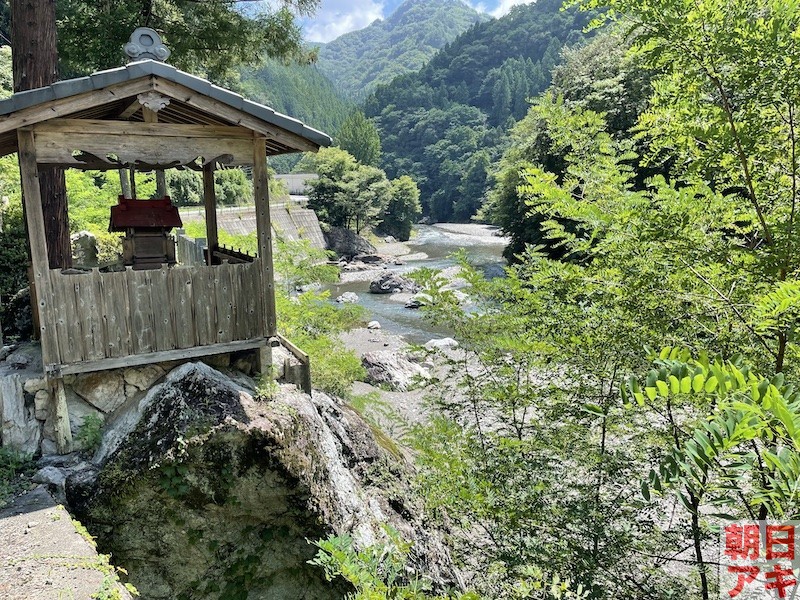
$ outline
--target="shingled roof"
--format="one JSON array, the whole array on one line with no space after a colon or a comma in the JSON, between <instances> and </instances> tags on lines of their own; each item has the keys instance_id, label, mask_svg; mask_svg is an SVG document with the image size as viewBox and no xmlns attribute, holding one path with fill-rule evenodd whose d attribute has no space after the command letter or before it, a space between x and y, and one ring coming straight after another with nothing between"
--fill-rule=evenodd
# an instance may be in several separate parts
<instances>
[{"instance_id":1,"label":"shingled roof","mask_svg":"<svg viewBox=\"0 0 800 600\"><path fill-rule=\"evenodd\" d=\"M54 118L115 119L125 118L132 121L142 121L141 111L130 111L131 100L144 90L125 84L143 81L151 82L151 89L170 98L170 104L159 112L159 121L166 123L238 125L257 131L276 133L274 142L268 133L267 154L280 154L329 146L332 140L329 136L269 107L246 99L238 94L180 70L170 65L152 60L145 60L130 63L125 66L94 73L88 76L57 82L49 86L16 93L9 98L0 101L0 156L17 151L16 129ZM200 95L232 110L222 112L211 110L197 100ZM69 101L103 91L83 105ZM164 86L161 81L176 85Z\"/></svg>"}]
</instances>

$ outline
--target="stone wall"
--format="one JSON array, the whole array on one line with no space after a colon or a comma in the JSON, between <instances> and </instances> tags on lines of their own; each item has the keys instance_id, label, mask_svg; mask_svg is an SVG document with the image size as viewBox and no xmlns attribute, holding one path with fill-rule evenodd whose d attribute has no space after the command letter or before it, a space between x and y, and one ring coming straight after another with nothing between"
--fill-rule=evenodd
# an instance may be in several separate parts
<instances>
[{"instance_id":1,"label":"stone wall","mask_svg":"<svg viewBox=\"0 0 800 600\"><path fill-rule=\"evenodd\" d=\"M40 348L37 343L27 343L17 347L4 347L5 358L0 359L0 446L8 447L27 454L45 456L57 453L52 393L43 377ZM151 387L162 379L166 373L186 361L174 361L167 363L155 364L64 376L64 382L70 426L73 438L72 450L83 450L86 441L81 434L85 421L92 415L104 423L140 400ZM254 361L251 354L241 353L234 356L225 354L209 357L205 360L210 365L223 368L233 366L247 373L252 372Z\"/></svg>"}]
</instances>

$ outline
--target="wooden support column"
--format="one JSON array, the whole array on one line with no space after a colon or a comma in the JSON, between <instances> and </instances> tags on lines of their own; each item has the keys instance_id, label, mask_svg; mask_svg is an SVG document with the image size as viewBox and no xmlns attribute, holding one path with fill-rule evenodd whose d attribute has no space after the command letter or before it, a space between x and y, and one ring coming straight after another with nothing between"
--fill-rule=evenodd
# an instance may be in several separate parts
<instances>
[{"instance_id":1,"label":"wooden support column","mask_svg":"<svg viewBox=\"0 0 800 600\"><path fill-rule=\"evenodd\" d=\"M257 137L254 141L253 179L258 245L258 251L264 289L265 323L264 337L271 338L277 335L274 274L273 264L271 223L269 201L268 177L265 138Z\"/></svg>"},{"instance_id":2,"label":"wooden support column","mask_svg":"<svg viewBox=\"0 0 800 600\"><path fill-rule=\"evenodd\" d=\"M47 317L45 309L50 298L49 266L45 228L40 189L33 130L22 128L17 130L21 183L31 255L32 284L35 288L36 310L38 314L39 334L41 341L43 362L46 371L49 364L60 364L55 336L55 330L48 327Z\"/></svg>"},{"instance_id":3,"label":"wooden support column","mask_svg":"<svg viewBox=\"0 0 800 600\"><path fill-rule=\"evenodd\" d=\"M47 246L34 138L33 130L20 128L17 132L18 141L20 173L26 221L30 243L33 279L40 335L45 376L50 384L51 392L51 403L55 420L56 442L60 453L71 452L72 439L65 392L60 373L51 371L51 366L60 365L55 330L49 322L47 312L51 298Z\"/></svg>"},{"instance_id":4,"label":"wooden support column","mask_svg":"<svg viewBox=\"0 0 800 600\"><path fill-rule=\"evenodd\" d=\"M162 198L166 197L167 193L165 174L163 170L156 170L155 172L157 189L156 192L157 197ZM142 107L144 122L147 123L158 123L158 117L156 112L144 106Z\"/></svg>"},{"instance_id":5,"label":"wooden support column","mask_svg":"<svg viewBox=\"0 0 800 600\"><path fill-rule=\"evenodd\" d=\"M203 189L205 212L207 247L207 265L212 265L213 252L215 251L218 245L218 230L216 210L216 199L214 179L214 163L208 163L203 166Z\"/></svg>"}]
</instances>

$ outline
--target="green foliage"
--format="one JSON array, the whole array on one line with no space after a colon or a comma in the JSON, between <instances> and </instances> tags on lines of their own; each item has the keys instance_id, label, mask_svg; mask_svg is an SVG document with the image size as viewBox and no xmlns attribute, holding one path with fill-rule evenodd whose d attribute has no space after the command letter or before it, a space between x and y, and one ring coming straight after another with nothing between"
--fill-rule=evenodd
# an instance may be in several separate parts
<instances>
[{"instance_id":1,"label":"green foliage","mask_svg":"<svg viewBox=\"0 0 800 600\"><path fill-rule=\"evenodd\" d=\"M562 176L566 167L563 154L552 147L548 131L549 121L538 107L558 98L568 107L590 110L604 115L605 131L616 140L630 139L633 135L630 131L645 108L651 91L650 80L653 74L643 67L641 58L627 54L629 45L615 29L601 32L584 45L564 49L563 55L564 63L553 69L553 82L549 90L550 97L536 100L526 116L513 127L510 134L510 142L492 175L492 188L488 196L488 201L480 210L479 217L499 226L512 239L504 254L511 261L529 245L544 245L552 256L558 257L562 251L552 246L541 226L544 216L536 211L531 211L519 189L522 171L535 165L541 166L558 177ZM635 175L632 185L641 188L645 179L658 171L646 168L637 162L633 163Z\"/></svg>"},{"instance_id":2,"label":"green foliage","mask_svg":"<svg viewBox=\"0 0 800 600\"><path fill-rule=\"evenodd\" d=\"M256 10L243 11L232 0L214 0L199 2L128 0L112 3L89 0L60 0L57 4L57 21L60 60L66 72L80 74L100 69L117 67L125 62L122 44L137 26L149 26L159 31L172 52L170 62L181 69L206 75L219 82L236 82L235 68L240 64L257 65L265 55L281 59L307 61L313 56L303 49L300 30L294 19L294 12L303 15L311 14L318 4L315 0L286 0L269 7L263 4Z\"/></svg>"},{"instance_id":3,"label":"green foliage","mask_svg":"<svg viewBox=\"0 0 800 600\"><path fill-rule=\"evenodd\" d=\"M539 94L549 83L551 70L558 63L561 46L578 41L590 16L575 10L561 11L561 0L542 0L536 3L516 6L504 17L479 24L460 36L434 56L426 66L416 73L399 77L387 85L378 87L365 103L365 115L375 119L381 136L384 167L389 176L410 175L419 183L425 214L438 221L469 220L486 193L486 169L497 157L505 143L505 133L514 120L524 116L529 98Z\"/></svg>"},{"instance_id":4,"label":"green foliage","mask_svg":"<svg viewBox=\"0 0 800 600\"><path fill-rule=\"evenodd\" d=\"M0 447L0 506L4 506L8 500L10 496L20 491L25 487L28 481L27 477L32 474L35 466L31 456L21 453L6 447Z\"/></svg>"},{"instance_id":5,"label":"green foliage","mask_svg":"<svg viewBox=\"0 0 800 600\"><path fill-rule=\"evenodd\" d=\"M241 74L243 93L246 97L267 105L282 113L290 115L316 128L329 133L337 132L352 110L352 106L346 101L340 98L335 87L321 72L317 65L286 64L278 60L266 60L262 66L252 69L243 69ZM271 158L271 165L280 172L289 172L300 155L287 155ZM288 164L288 169L279 167Z\"/></svg>"},{"instance_id":6,"label":"green foliage","mask_svg":"<svg viewBox=\"0 0 800 600\"><path fill-rule=\"evenodd\" d=\"M0 98L8 98L13 92L13 75L12 70L11 47L3 44L0 48ZM6 27L4 30L9 31Z\"/></svg>"},{"instance_id":7,"label":"green foliage","mask_svg":"<svg viewBox=\"0 0 800 600\"><path fill-rule=\"evenodd\" d=\"M340 147L351 154L359 164L377 167L380 161L380 139L377 129L372 121L368 120L360 110L356 110L349 115L337 132L335 139Z\"/></svg>"},{"instance_id":8,"label":"green foliage","mask_svg":"<svg viewBox=\"0 0 800 600\"><path fill-rule=\"evenodd\" d=\"M252 183L241 169L234 168L216 170L214 174L216 198L219 205L244 205L253 203ZM203 203L203 191L202 174L193 171L185 170L180 171L171 169L165 172L168 193L173 203L179 206L198 205ZM271 185L270 192L274 191Z\"/></svg>"},{"instance_id":9,"label":"green foliage","mask_svg":"<svg viewBox=\"0 0 800 600\"><path fill-rule=\"evenodd\" d=\"M377 85L387 83L397 76L419 70L440 49L444 47L472 25L485 19L468 5L452 0L424 1L406 0L387 19L374 22L366 28L343 35L320 48L318 65L321 72L332 81L336 88L345 97L357 99L362 98Z\"/></svg>"},{"instance_id":10,"label":"green foliage","mask_svg":"<svg viewBox=\"0 0 800 600\"><path fill-rule=\"evenodd\" d=\"M97 414L88 414L85 418L78 430L76 434L76 439L79 443L81 448L90 452L94 451L99 447L102 440L102 430L104 422L102 417Z\"/></svg>"},{"instance_id":11,"label":"green foliage","mask_svg":"<svg viewBox=\"0 0 800 600\"><path fill-rule=\"evenodd\" d=\"M331 257L331 252L313 247L308 239L294 240L287 240L276 234L274 240L274 267L277 279L285 284L287 293L291 292L298 287L312 283L328 283L338 280L338 267L326 263Z\"/></svg>"},{"instance_id":12,"label":"green foliage","mask_svg":"<svg viewBox=\"0 0 800 600\"><path fill-rule=\"evenodd\" d=\"M14 321L15 315L10 312L10 298L28 285L27 276L28 253L26 235L19 196L16 197L6 205L0 207L0 221L3 225L0 229L0 262L4 267L0 272L0 322L7 329ZM2 175L0 175L0 184L2 184Z\"/></svg>"},{"instance_id":13,"label":"green foliage","mask_svg":"<svg viewBox=\"0 0 800 600\"><path fill-rule=\"evenodd\" d=\"M348 600L378 600L390 598L401 600L447 599L452 598L478 600L474 594L449 593L444 595L435 595L432 591L432 583L409 567L407 562L411 549L411 544L403 541L398 532L388 526L384 528L388 539L385 544L377 544L357 551L350 536L331 536L326 539L313 542L319 549L317 556L308 563L324 568L326 580L331 581L338 577L342 577L356 589L355 593L348 595Z\"/></svg>"},{"instance_id":14,"label":"green foliage","mask_svg":"<svg viewBox=\"0 0 800 600\"><path fill-rule=\"evenodd\" d=\"M159 484L166 493L173 498L179 499L185 496L190 492L191 488L187 480L187 475L189 472L189 468L186 464L178 463L168 463L160 466L158 470L159 472Z\"/></svg>"},{"instance_id":15,"label":"green foliage","mask_svg":"<svg viewBox=\"0 0 800 600\"><path fill-rule=\"evenodd\" d=\"M363 321L363 308L356 305L350 304L339 307L331 303L327 292L321 293L308 292L291 297L279 293L276 298L279 329L286 337L310 355L312 378L315 387L340 397L348 398L353 381L365 378L365 372L358 357L344 348L336 336L340 332L355 326Z\"/></svg>"},{"instance_id":16,"label":"green foliage","mask_svg":"<svg viewBox=\"0 0 800 600\"><path fill-rule=\"evenodd\" d=\"M656 470L651 471L648 480L642 482L642 493L649 501L651 488L658 493L672 488L687 510L696 512L701 501L723 509L728 513L744 513L750 517L782 519L797 513L800 503L800 412L800 393L779 373L769 379L761 376L737 358L732 360L714 359L702 354L695 359L687 349L666 347L654 359L655 368L649 372L643 386L633 377L622 390L623 398L633 400L640 406L650 403L668 406L684 404L688 399L707 408L691 429L684 422L676 429L675 442Z\"/></svg>"},{"instance_id":17,"label":"green foliage","mask_svg":"<svg viewBox=\"0 0 800 600\"><path fill-rule=\"evenodd\" d=\"M398 183L390 182L383 171L374 167L358 164L351 154L339 148L324 148L314 155L309 154L302 160L298 168L315 172L320 176L309 183L308 206L314 209L321 220L333 226L352 228L359 234L364 227L388 221L390 227L396 227L403 233L414 210L414 197L413 181L407 180Z\"/></svg>"},{"instance_id":18,"label":"green foliage","mask_svg":"<svg viewBox=\"0 0 800 600\"><path fill-rule=\"evenodd\" d=\"M408 176L404 175L397 179L391 181L391 197L379 217L379 230L393 236L401 241L406 241L410 238L412 226L421 215L421 207L419 199L420 193L416 183Z\"/></svg>"}]
</instances>

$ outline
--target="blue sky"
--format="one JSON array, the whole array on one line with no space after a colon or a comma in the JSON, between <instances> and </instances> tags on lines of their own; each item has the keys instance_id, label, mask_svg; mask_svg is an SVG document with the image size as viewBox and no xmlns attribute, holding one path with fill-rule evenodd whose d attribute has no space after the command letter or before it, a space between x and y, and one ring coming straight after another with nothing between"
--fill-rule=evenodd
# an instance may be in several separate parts
<instances>
[{"instance_id":1,"label":"blue sky","mask_svg":"<svg viewBox=\"0 0 800 600\"><path fill-rule=\"evenodd\" d=\"M313 17L309 19L301 19L305 39L312 42L325 42L330 41L347 32L364 28L377 19L388 17L403 0L321 0L321 4ZM501 16L509 11L513 5L528 2L532 0L473 0L467 3L477 10L495 16Z\"/></svg>"}]
</instances>

